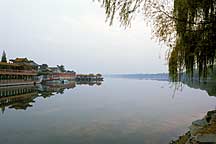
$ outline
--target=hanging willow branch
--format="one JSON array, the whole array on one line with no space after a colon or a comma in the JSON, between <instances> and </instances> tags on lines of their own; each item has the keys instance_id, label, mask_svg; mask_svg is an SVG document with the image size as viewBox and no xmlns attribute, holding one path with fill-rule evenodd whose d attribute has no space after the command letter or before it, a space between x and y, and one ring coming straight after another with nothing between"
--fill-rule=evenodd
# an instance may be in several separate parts
<instances>
[{"instance_id":1,"label":"hanging willow branch","mask_svg":"<svg viewBox=\"0 0 216 144\"><path fill-rule=\"evenodd\" d=\"M126 27L130 26L131 20L135 18L137 14L142 13L146 22L151 24L153 26L152 33L154 38L170 47L170 51L168 55L170 77L171 75L174 80L180 79L180 74L185 71L192 77L196 68L200 77L206 78L208 73L208 67L212 67L215 63L216 51L216 0L102 0L102 5L105 9L107 19L110 23L111 26L116 16L122 25Z\"/></svg>"}]
</instances>

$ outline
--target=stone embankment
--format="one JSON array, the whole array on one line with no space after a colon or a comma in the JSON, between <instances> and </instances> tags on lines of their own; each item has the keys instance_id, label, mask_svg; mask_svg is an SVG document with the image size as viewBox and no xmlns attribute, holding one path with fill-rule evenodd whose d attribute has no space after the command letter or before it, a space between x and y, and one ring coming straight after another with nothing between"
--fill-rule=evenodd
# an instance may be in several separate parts
<instances>
[{"instance_id":1,"label":"stone embankment","mask_svg":"<svg viewBox=\"0 0 216 144\"><path fill-rule=\"evenodd\" d=\"M212 111L209 111L205 117L203 119L194 121L190 127L188 128L190 129L187 133L182 136L180 136L178 140L174 141L171 141L170 144L201 144L205 143L212 144L216 144L216 110Z\"/></svg>"}]
</instances>

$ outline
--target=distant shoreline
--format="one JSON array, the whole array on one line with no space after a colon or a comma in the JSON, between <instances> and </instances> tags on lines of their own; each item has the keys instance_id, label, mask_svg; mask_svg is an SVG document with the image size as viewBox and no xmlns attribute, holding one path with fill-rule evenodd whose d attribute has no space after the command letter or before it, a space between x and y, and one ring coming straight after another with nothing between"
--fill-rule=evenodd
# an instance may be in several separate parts
<instances>
[{"instance_id":1,"label":"distant shoreline","mask_svg":"<svg viewBox=\"0 0 216 144\"><path fill-rule=\"evenodd\" d=\"M104 75L105 77L120 78L136 79L140 79L153 80L167 81L171 80L169 78L169 74L167 73L159 73L157 74L112 74Z\"/></svg>"}]
</instances>

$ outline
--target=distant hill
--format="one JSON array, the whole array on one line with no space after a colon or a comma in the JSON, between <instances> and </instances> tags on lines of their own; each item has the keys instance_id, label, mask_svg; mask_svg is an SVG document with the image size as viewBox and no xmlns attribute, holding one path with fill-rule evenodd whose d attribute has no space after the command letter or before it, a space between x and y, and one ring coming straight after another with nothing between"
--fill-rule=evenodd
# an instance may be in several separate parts
<instances>
[{"instance_id":1,"label":"distant hill","mask_svg":"<svg viewBox=\"0 0 216 144\"><path fill-rule=\"evenodd\" d=\"M115 74L105 75L105 77L120 78L136 79L140 79L151 80L166 81L169 81L169 75L166 73L160 73L156 74Z\"/></svg>"},{"instance_id":2,"label":"distant hill","mask_svg":"<svg viewBox=\"0 0 216 144\"><path fill-rule=\"evenodd\" d=\"M204 90L210 95L208 96L216 96L216 81L215 79L216 75L215 71L209 74L212 77L207 79L209 80L205 82L201 81L198 81L198 75L196 75L193 79L193 81L187 79L185 74L183 75L182 80L181 82L187 85L192 88ZM170 81L168 73L159 73L157 74L115 74L105 75L105 77L118 78L136 79L143 80L149 80L166 81Z\"/></svg>"}]
</instances>

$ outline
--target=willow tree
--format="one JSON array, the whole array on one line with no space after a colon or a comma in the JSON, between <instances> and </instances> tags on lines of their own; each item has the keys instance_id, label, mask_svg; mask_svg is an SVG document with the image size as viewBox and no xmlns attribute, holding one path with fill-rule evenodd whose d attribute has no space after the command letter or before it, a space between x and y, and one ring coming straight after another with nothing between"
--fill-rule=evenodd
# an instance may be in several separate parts
<instances>
[{"instance_id":1,"label":"willow tree","mask_svg":"<svg viewBox=\"0 0 216 144\"><path fill-rule=\"evenodd\" d=\"M205 78L207 77L208 67L212 67L215 63L216 51L216 0L103 0L101 1L103 8L104 6L107 19L112 26L114 20L117 18L123 26L128 27L131 25L131 21L139 14L143 14L144 18L146 22L153 26L152 29L152 34L155 39L161 42L169 47L169 51L167 57L169 65L169 69L170 75L175 80L180 78L181 73L185 71L192 78L196 68L199 72L199 76Z\"/></svg>"}]
</instances>

